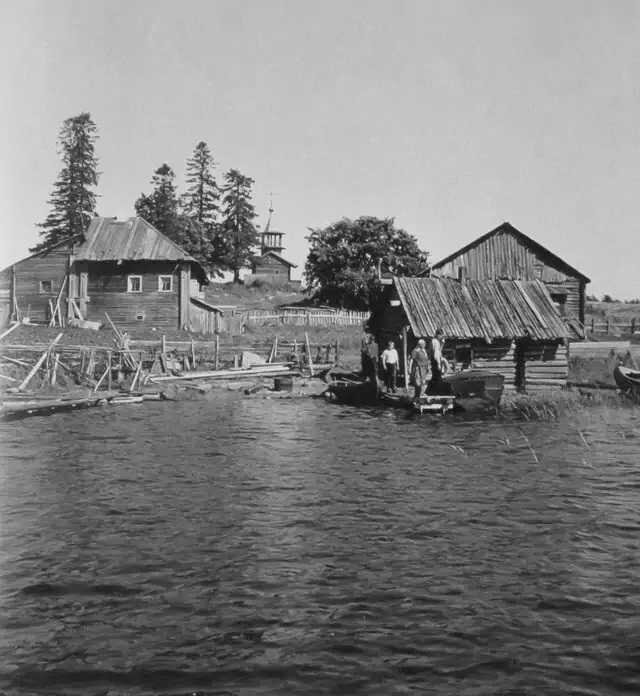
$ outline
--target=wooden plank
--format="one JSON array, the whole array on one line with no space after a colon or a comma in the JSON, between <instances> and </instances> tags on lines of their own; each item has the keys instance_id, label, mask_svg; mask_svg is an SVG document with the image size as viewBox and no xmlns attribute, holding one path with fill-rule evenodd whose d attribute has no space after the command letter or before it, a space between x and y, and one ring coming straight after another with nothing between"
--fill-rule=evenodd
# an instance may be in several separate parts
<instances>
[{"instance_id":1,"label":"wooden plank","mask_svg":"<svg viewBox=\"0 0 640 696\"><path fill-rule=\"evenodd\" d=\"M47 349L41 356L25 378L18 388L18 392L24 390L43 363L46 359L51 349L60 341L63 336L62 332L57 335L57 336L49 345Z\"/></svg>"},{"instance_id":2,"label":"wooden plank","mask_svg":"<svg viewBox=\"0 0 640 696\"><path fill-rule=\"evenodd\" d=\"M15 322L11 327L6 330L1 334L0 335L0 341L4 338L17 328L17 327L21 325L19 322Z\"/></svg>"}]
</instances>

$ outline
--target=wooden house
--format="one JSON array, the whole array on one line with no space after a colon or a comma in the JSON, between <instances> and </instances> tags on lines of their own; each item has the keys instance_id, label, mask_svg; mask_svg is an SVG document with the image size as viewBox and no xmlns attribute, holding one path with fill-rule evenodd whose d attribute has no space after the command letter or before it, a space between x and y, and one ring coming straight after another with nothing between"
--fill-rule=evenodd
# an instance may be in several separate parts
<instances>
[{"instance_id":1,"label":"wooden house","mask_svg":"<svg viewBox=\"0 0 640 696\"><path fill-rule=\"evenodd\" d=\"M251 270L254 277L268 282L273 285L283 285L291 282L291 270L297 266L285 259L281 254L284 249L283 240L284 233L271 229L271 217L274 209L270 207L268 220L264 230L261 234L261 243L260 254L252 257L251 262Z\"/></svg>"},{"instance_id":2,"label":"wooden house","mask_svg":"<svg viewBox=\"0 0 640 696\"><path fill-rule=\"evenodd\" d=\"M478 280L489 279L501 279L530 281L538 280L544 283L560 313L568 319L576 319L584 326L586 289L590 279L534 240L512 226L508 221L499 226L436 263L432 267L432 275Z\"/></svg>"},{"instance_id":3,"label":"wooden house","mask_svg":"<svg viewBox=\"0 0 640 696\"><path fill-rule=\"evenodd\" d=\"M7 316L17 320L26 317L36 323L48 323L54 315L67 321L80 319L105 323L105 311L119 327L130 330L142 326L164 329L190 329L210 333L215 330L220 311L202 300L201 287L208 282L205 271L196 260L142 218L135 217L125 221L97 217L92 220L85 235L63 242L32 255L0 271L0 301Z\"/></svg>"},{"instance_id":4,"label":"wooden house","mask_svg":"<svg viewBox=\"0 0 640 696\"><path fill-rule=\"evenodd\" d=\"M459 280L433 277L425 278L395 277L384 282L385 290L370 319L370 326L380 346L392 339L398 345L402 371L418 339L433 337L439 327L445 334L445 355L455 369L470 367L487 369L501 373L505 378L505 389L531 390L566 387L568 375L567 341L571 333L557 309L544 283L539 280Z\"/></svg>"}]
</instances>

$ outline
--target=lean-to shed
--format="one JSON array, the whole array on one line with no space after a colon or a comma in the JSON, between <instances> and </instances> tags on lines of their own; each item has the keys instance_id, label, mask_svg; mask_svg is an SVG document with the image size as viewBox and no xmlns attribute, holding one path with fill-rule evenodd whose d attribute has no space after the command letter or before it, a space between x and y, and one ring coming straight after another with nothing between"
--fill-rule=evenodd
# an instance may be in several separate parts
<instances>
[{"instance_id":1,"label":"lean-to shed","mask_svg":"<svg viewBox=\"0 0 640 696\"><path fill-rule=\"evenodd\" d=\"M508 222L504 223L434 264L431 270L432 275L475 280L494 279L503 279L529 281L538 280L544 283L560 314L569 319L576 319L584 325L586 285L590 282L589 278L533 239L523 233Z\"/></svg>"},{"instance_id":2,"label":"lean-to shed","mask_svg":"<svg viewBox=\"0 0 640 696\"><path fill-rule=\"evenodd\" d=\"M381 346L392 339L400 349L402 370L418 339L433 337L439 327L445 334L445 355L455 369L474 367L493 370L505 375L505 388L528 390L566 386L568 375L567 341L570 335L569 329L552 300L544 283L538 280L470 280L460 281L450 278L418 278L394 277L386 287L382 297L372 313L370 325Z\"/></svg>"}]
</instances>

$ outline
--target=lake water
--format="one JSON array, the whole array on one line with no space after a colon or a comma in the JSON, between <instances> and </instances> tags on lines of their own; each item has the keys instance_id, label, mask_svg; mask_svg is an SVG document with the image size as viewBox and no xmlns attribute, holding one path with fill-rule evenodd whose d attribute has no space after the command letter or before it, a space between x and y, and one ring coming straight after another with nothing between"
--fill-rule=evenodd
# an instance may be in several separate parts
<instances>
[{"instance_id":1,"label":"lake water","mask_svg":"<svg viewBox=\"0 0 640 696\"><path fill-rule=\"evenodd\" d=\"M162 402L91 410L0 425L0 691L9 694L378 694L640 694L640 409L595 408L555 424L420 418L403 412L343 407L312 399L269 401L224 393L208 401Z\"/></svg>"}]
</instances>

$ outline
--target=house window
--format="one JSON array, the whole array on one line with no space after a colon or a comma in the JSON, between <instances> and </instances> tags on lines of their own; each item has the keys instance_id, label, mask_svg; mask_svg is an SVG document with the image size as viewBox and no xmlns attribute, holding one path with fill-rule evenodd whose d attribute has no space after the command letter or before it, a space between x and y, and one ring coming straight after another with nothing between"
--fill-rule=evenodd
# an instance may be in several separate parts
<instances>
[{"instance_id":1,"label":"house window","mask_svg":"<svg viewBox=\"0 0 640 696\"><path fill-rule=\"evenodd\" d=\"M52 293L52 281L50 280L40 280L39 283L39 293L42 294Z\"/></svg>"},{"instance_id":2,"label":"house window","mask_svg":"<svg viewBox=\"0 0 640 696\"><path fill-rule=\"evenodd\" d=\"M551 293L551 298L558 310L561 316L566 316L566 299L567 299L566 295L562 294Z\"/></svg>"},{"instance_id":3,"label":"house window","mask_svg":"<svg viewBox=\"0 0 640 696\"><path fill-rule=\"evenodd\" d=\"M173 275L160 275L158 278L158 290L161 292L171 292L173 289Z\"/></svg>"},{"instance_id":4,"label":"house window","mask_svg":"<svg viewBox=\"0 0 640 696\"><path fill-rule=\"evenodd\" d=\"M138 293L142 292L142 276L138 275L128 275L127 291L133 293Z\"/></svg>"}]
</instances>

